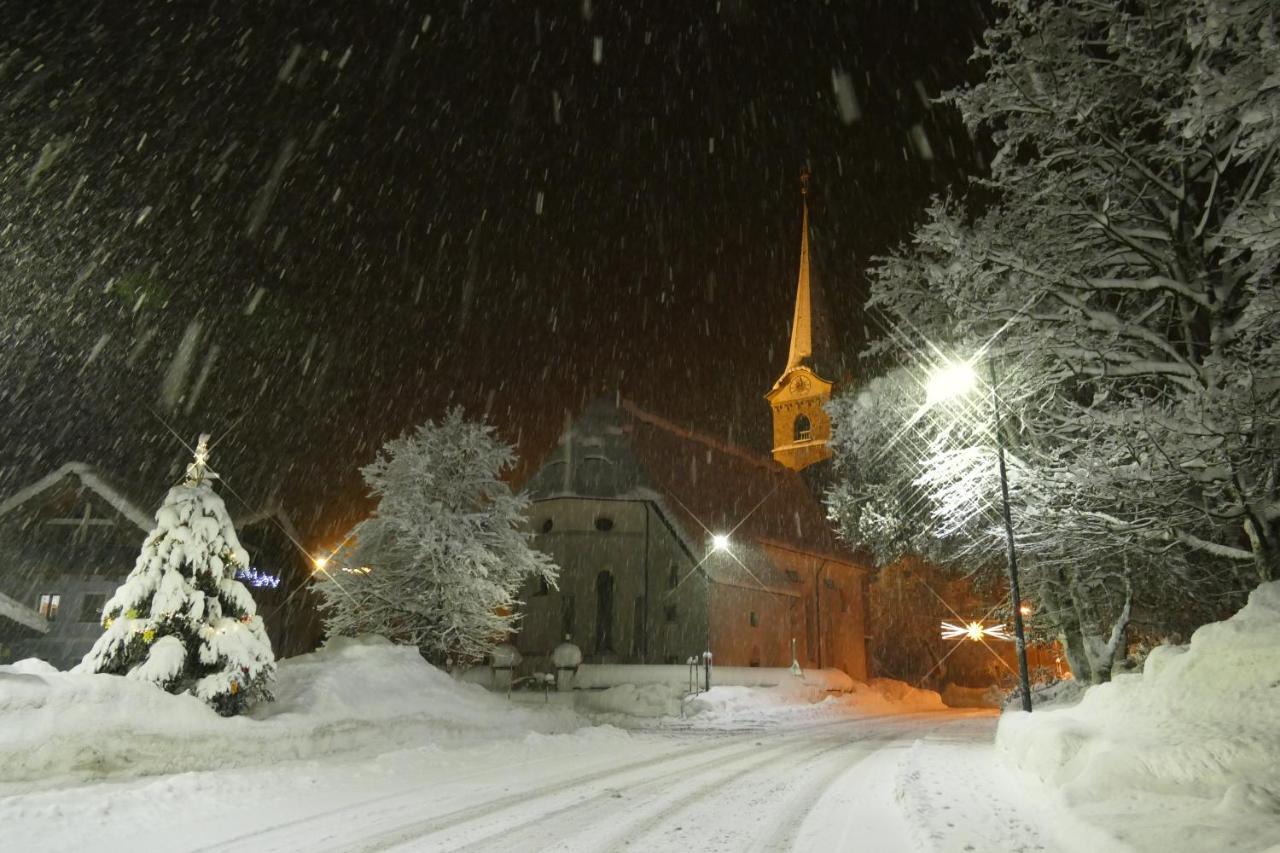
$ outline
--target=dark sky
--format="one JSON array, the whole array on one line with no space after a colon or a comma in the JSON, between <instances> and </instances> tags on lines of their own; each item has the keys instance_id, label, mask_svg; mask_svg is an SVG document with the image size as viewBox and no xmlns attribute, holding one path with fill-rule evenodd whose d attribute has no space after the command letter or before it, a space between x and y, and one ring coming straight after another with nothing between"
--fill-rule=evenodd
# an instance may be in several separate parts
<instances>
[{"instance_id":1,"label":"dark sky","mask_svg":"<svg viewBox=\"0 0 1280 853\"><path fill-rule=\"evenodd\" d=\"M952 110L926 101L980 71L967 61L988 10L960 0L859 2L331 2L87 2L0 3L0 497L69 458L95 462L154 501L187 455L162 421L190 441L202 430L225 436L214 462L251 504L276 493L317 539L360 512L358 473L380 443L454 403L489 417L532 463L551 445L565 415L593 396L617 390L665 416L758 447L765 441L769 415L762 397L785 360L799 234L798 172L812 168L812 234L817 272L846 351L855 353L866 334L861 306L868 260L906 239L931 194L946 192L980 169L972 143Z\"/></svg>"}]
</instances>

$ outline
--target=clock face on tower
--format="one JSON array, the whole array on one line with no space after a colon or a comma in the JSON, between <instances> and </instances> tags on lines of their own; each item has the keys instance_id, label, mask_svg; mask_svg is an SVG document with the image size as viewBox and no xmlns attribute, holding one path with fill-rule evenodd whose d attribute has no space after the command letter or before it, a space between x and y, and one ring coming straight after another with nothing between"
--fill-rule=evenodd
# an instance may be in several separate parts
<instances>
[{"instance_id":1,"label":"clock face on tower","mask_svg":"<svg viewBox=\"0 0 1280 853\"><path fill-rule=\"evenodd\" d=\"M809 386L809 382L802 376L796 376L792 382L792 387L795 392L802 393L808 390Z\"/></svg>"}]
</instances>

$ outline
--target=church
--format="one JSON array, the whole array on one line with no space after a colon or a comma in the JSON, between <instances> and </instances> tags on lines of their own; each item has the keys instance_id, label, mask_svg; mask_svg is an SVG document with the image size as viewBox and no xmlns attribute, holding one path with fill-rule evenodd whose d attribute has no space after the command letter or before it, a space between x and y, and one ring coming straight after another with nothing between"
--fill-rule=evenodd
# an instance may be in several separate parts
<instances>
[{"instance_id":1,"label":"church","mask_svg":"<svg viewBox=\"0 0 1280 853\"><path fill-rule=\"evenodd\" d=\"M807 186L804 192L799 270L788 358L780 376L765 396L773 423L771 457L682 427L619 396L596 400L566 426L556 448L525 485L532 502L528 515L534 546L550 554L561 568L558 587L532 582L521 591L522 617L514 644L536 669L566 636L579 646L587 663L679 663L709 650L716 665L839 668L857 680L867 678L867 565L835 538L814 485L829 456L830 421L823 408L836 382L824 317L810 274Z\"/></svg>"}]
</instances>

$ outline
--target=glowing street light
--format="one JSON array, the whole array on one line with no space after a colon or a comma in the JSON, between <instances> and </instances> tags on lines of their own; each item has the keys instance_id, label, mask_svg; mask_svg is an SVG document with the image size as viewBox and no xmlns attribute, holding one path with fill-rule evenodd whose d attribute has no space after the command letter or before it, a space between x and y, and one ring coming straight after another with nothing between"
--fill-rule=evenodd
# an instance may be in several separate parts
<instances>
[{"instance_id":1,"label":"glowing street light","mask_svg":"<svg viewBox=\"0 0 1280 853\"><path fill-rule=\"evenodd\" d=\"M1014 535L1011 518L1007 472L1000 418L1000 410L994 362L987 359L991 380L992 408L1001 490L1003 519L1006 537L1007 563L1020 680L1022 708L1028 713L1032 710L1025 636ZM926 383L927 404L930 405L955 398L973 389L977 384L976 374L968 362L948 363L933 373Z\"/></svg>"},{"instance_id":2,"label":"glowing street light","mask_svg":"<svg viewBox=\"0 0 1280 853\"><path fill-rule=\"evenodd\" d=\"M714 551L728 551L730 543L729 536L726 534L713 534L712 539L712 547Z\"/></svg>"},{"instance_id":3,"label":"glowing street light","mask_svg":"<svg viewBox=\"0 0 1280 853\"><path fill-rule=\"evenodd\" d=\"M325 570L329 562L329 558L321 556L312 558L315 571L321 572Z\"/></svg>"},{"instance_id":4,"label":"glowing street light","mask_svg":"<svg viewBox=\"0 0 1280 853\"><path fill-rule=\"evenodd\" d=\"M1014 640L1007 632L1004 625L1000 624L988 626L979 621L971 621L964 624L942 621L941 627L943 639L953 639L966 638L975 642L981 642L986 638L1001 640Z\"/></svg>"},{"instance_id":5,"label":"glowing street light","mask_svg":"<svg viewBox=\"0 0 1280 853\"><path fill-rule=\"evenodd\" d=\"M977 376L971 365L966 362L947 363L929 376L926 386L926 397L927 405L932 406L966 395L977 385Z\"/></svg>"}]
</instances>

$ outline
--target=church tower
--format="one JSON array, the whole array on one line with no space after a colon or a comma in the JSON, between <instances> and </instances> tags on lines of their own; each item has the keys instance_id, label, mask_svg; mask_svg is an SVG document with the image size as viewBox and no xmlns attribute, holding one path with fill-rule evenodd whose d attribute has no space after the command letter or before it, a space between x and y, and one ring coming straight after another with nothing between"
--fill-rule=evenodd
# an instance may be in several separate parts
<instances>
[{"instance_id":1,"label":"church tower","mask_svg":"<svg viewBox=\"0 0 1280 853\"><path fill-rule=\"evenodd\" d=\"M822 406L831 398L833 383L818 374L814 358L830 343L822 332L825 318L818 318L818 331L815 335L815 292L810 280L807 191L809 176L807 169L801 177L803 210L799 272L788 359L784 371L766 396L772 409L773 425L773 456L776 461L793 470L799 471L829 457L830 421Z\"/></svg>"}]
</instances>

